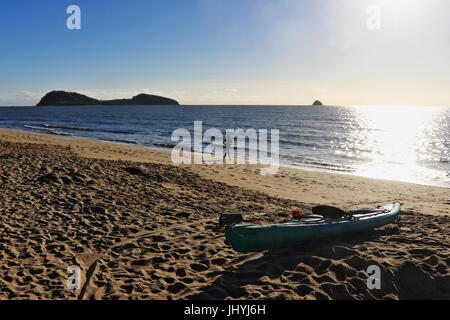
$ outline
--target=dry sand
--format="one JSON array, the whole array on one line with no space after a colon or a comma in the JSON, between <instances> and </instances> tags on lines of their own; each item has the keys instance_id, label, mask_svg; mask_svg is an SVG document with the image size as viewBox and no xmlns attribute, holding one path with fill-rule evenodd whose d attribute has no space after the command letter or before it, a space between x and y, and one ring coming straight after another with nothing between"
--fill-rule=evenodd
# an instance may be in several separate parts
<instances>
[{"instance_id":1,"label":"dry sand","mask_svg":"<svg viewBox=\"0 0 450 320\"><path fill-rule=\"evenodd\" d=\"M281 168L275 176L260 176L258 167L252 165L172 166L168 152L74 138L56 137L11 130L0 129L0 209L0 299L255 299L400 299L417 298L450 299L450 242L449 189L287 168ZM251 218L271 220L287 218L291 208L299 206L307 212L316 204L329 204L351 209L395 201L406 202L400 226L392 225L361 235L354 235L326 242L258 253L239 254L225 243L223 234L216 229L219 212L240 212ZM82 267L82 288L73 292L66 291L67 267L74 264ZM366 285L366 267L376 264L381 268L381 290L369 290Z\"/></svg>"}]
</instances>

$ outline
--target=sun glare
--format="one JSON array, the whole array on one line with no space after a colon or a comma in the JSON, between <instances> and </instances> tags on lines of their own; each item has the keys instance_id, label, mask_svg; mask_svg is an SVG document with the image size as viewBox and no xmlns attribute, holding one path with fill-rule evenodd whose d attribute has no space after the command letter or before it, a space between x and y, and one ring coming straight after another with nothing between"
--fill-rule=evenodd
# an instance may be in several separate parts
<instances>
[{"instance_id":1,"label":"sun glare","mask_svg":"<svg viewBox=\"0 0 450 320\"><path fill-rule=\"evenodd\" d=\"M374 129L365 132L363 138L366 142L366 148L373 151L370 156L371 160L359 168L359 174L369 177L378 178L382 177L389 179L413 182L422 171L427 170L428 175L435 176L440 173L435 170L427 169L419 165L420 159L422 158L420 154L426 146L431 143L427 137L425 130L433 120L440 109L436 108L432 109L419 107L387 107L380 106L376 107L367 107L358 110L361 121L365 122L367 127Z\"/></svg>"},{"instance_id":2,"label":"sun glare","mask_svg":"<svg viewBox=\"0 0 450 320\"><path fill-rule=\"evenodd\" d=\"M427 0L380 0L378 2L383 10L387 11L387 13L398 15L407 14L412 14L418 12L426 7L427 3Z\"/></svg>"}]
</instances>

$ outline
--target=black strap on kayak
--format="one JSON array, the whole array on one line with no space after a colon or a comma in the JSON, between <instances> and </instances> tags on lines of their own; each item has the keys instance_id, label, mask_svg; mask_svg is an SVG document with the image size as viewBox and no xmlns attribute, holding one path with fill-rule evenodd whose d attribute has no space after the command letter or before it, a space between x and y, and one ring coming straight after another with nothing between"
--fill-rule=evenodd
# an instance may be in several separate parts
<instances>
[{"instance_id":1,"label":"black strap on kayak","mask_svg":"<svg viewBox=\"0 0 450 320\"><path fill-rule=\"evenodd\" d=\"M222 228L226 228L233 225L241 222L244 220L242 214L238 213L221 213L219 217L219 227Z\"/></svg>"},{"instance_id":2,"label":"black strap on kayak","mask_svg":"<svg viewBox=\"0 0 450 320\"><path fill-rule=\"evenodd\" d=\"M336 207L325 205L320 205L312 208L312 212L315 214L323 216L324 218L333 219L341 219L348 216L352 216L352 214L344 211L341 209Z\"/></svg>"}]
</instances>

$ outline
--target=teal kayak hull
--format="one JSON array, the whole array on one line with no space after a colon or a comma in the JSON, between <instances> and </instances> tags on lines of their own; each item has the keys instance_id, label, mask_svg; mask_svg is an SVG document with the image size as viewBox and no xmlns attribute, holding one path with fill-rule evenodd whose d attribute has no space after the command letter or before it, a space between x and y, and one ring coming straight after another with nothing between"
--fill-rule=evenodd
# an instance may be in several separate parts
<instances>
[{"instance_id":1,"label":"teal kayak hull","mask_svg":"<svg viewBox=\"0 0 450 320\"><path fill-rule=\"evenodd\" d=\"M326 238L357 232L366 231L395 222L399 217L401 209L401 203L394 203L383 207L379 210L359 210L353 212L354 219L325 220L308 222L297 221L275 224L262 224L240 223L225 229L226 239L236 251L243 252L259 251L270 249L278 248L289 245L312 242Z\"/></svg>"}]
</instances>

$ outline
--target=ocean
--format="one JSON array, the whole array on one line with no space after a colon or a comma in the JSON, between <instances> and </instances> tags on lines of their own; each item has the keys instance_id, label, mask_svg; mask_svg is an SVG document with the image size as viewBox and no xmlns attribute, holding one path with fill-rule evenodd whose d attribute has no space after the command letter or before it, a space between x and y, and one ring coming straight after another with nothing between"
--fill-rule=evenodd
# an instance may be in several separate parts
<instances>
[{"instance_id":1,"label":"ocean","mask_svg":"<svg viewBox=\"0 0 450 320\"><path fill-rule=\"evenodd\" d=\"M81 106L77 107L0 107L0 127L65 136L76 136L153 148L170 148L175 144L170 140L174 129L185 128L193 133L194 121L203 121L203 131L210 128L227 129L278 129L280 133L279 140L279 156L281 165L314 170L318 170L415 183L450 188L450 108L434 107L403 107L372 106L350 107L302 106Z\"/></svg>"}]
</instances>

